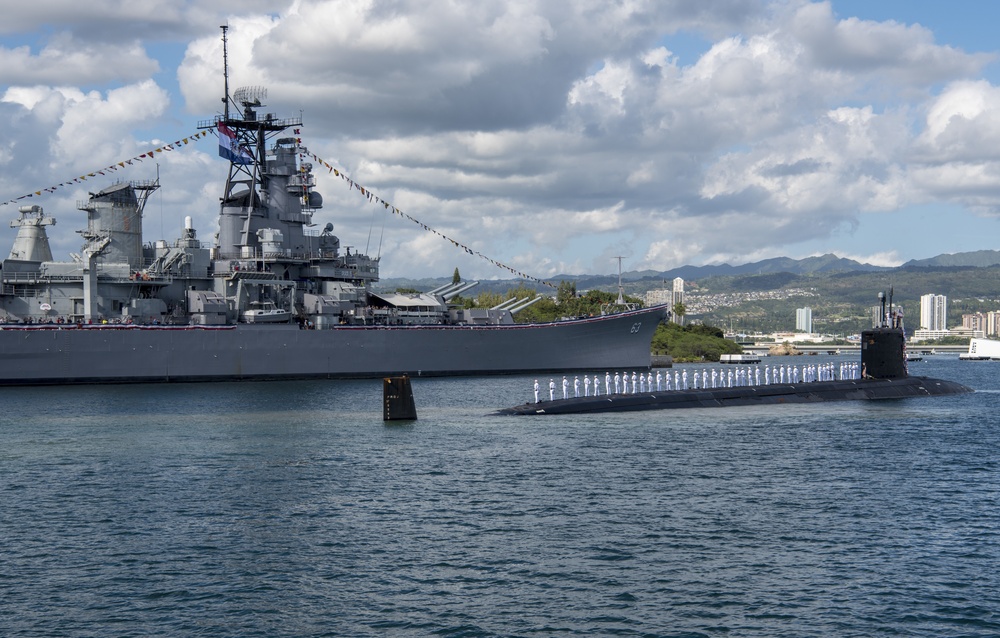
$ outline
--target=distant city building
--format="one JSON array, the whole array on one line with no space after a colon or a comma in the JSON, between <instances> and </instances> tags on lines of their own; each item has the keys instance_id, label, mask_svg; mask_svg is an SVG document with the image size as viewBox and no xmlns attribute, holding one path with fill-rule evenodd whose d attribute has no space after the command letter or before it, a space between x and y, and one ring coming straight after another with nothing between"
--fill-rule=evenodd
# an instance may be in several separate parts
<instances>
[{"instance_id":1,"label":"distant city building","mask_svg":"<svg viewBox=\"0 0 1000 638\"><path fill-rule=\"evenodd\" d=\"M954 337L973 338L985 338L985 331L962 327L960 328L956 327L948 331L950 336Z\"/></svg>"},{"instance_id":2,"label":"distant city building","mask_svg":"<svg viewBox=\"0 0 1000 638\"><path fill-rule=\"evenodd\" d=\"M672 290L666 289L652 289L645 292L645 304L648 306L667 304L671 304L672 294Z\"/></svg>"},{"instance_id":3,"label":"distant city building","mask_svg":"<svg viewBox=\"0 0 1000 638\"><path fill-rule=\"evenodd\" d=\"M950 336L952 332L946 329L942 330L916 329L912 337L912 341L925 341L934 340Z\"/></svg>"},{"instance_id":4,"label":"distant city building","mask_svg":"<svg viewBox=\"0 0 1000 638\"><path fill-rule=\"evenodd\" d=\"M946 323L947 319L947 297L943 295L926 294L920 297L920 328L929 331L946 331L947 327Z\"/></svg>"},{"instance_id":5,"label":"distant city building","mask_svg":"<svg viewBox=\"0 0 1000 638\"><path fill-rule=\"evenodd\" d=\"M805 307L796 310L796 330L807 333L812 333L812 322L811 307Z\"/></svg>"},{"instance_id":6,"label":"distant city building","mask_svg":"<svg viewBox=\"0 0 1000 638\"><path fill-rule=\"evenodd\" d=\"M672 282L672 289L656 289L647 291L645 295L645 301L646 305L654 305L667 304L671 311L677 303L684 304L685 295L684 292L684 280L678 276ZM683 324L683 316L672 315L671 320L673 323Z\"/></svg>"},{"instance_id":7,"label":"distant city building","mask_svg":"<svg viewBox=\"0 0 1000 638\"><path fill-rule=\"evenodd\" d=\"M870 308L870 314L872 323L872 327L878 327L882 326L883 322L885 321L885 317L882 316L882 309L881 305L877 305Z\"/></svg>"},{"instance_id":8,"label":"distant city building","mask_svg":"<svg viewBox=\"0 0 1000 638\"><path fill-rule=\"evenodd\" d=\"M969 329L975 331L981 331L985 334L987 330L987 314L980 312L968 314L962 314L962 328Z\"/></svg>"},{"instance_id":9,"label":"distant city building","mask_svg":"<svg viewBox=\"0 0 1000 638\"><path fill-rule=\"evenodd\" d=\"M1000 335L1000 311L991 311L986 314L987 319L986 326L986 332L987 336L995 336Z\"/></svg>"}]
</instances>

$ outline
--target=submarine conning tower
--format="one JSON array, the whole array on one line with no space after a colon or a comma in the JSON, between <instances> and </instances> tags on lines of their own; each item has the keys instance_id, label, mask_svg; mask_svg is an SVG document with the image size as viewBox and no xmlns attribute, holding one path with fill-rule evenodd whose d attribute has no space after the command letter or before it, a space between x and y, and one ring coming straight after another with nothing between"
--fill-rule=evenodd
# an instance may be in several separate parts
<instances>
[{"instance_id":1,"label":"submarine conning tower","mask_svg":"<svg viewBox=\"0 0 1000 638\"><path fill-rule=\"evenodd\" d=\"M885 379L899 379L908 377L905 349L905 336L903 326L903 311L892 308L892 293L891 289L887 300L885 293L879 293L879 299L881 304L880 325L861 333L861 362L863 376L868 378Z\"/></svg>"},{"instance_id":2,"label":"submarine conning tower","mask_svg":"<svg viewBox=\"0 0 1000 638\"><path fill-rule=\"evenodd\" d=\"M886 379L906 378L908 374L906 366L904 334L902 328L879 327L864 331L861 335L861 363L864 376L869 378Z\"/></svg>"}]
</instances>

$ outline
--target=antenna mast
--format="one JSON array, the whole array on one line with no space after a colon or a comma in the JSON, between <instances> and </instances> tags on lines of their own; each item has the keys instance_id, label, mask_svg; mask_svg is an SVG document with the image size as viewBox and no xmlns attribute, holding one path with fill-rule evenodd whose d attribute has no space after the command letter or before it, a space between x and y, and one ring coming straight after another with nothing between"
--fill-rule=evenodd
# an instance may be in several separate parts
<instances>
[{"instance_id":1,"label":"antenna mast","mask_svg":"<svg viewBox=\"0 0 1000 638\"><path fill-rule=\"evenodd\" d=\"M615 257L618 261L618 292L617 305L624 305L623 288L621 279L622 269L622 256Z\"/></svg>"},{"instance_id":2,"label":"antenna mast","mask_svg":"<svg viewBox=\"0 0 1000 638\"><path fill-rule=\"evenodd\" d=\"M225 95L222 100L224 104L224 121L229 121L229 113L228 62L228 42L227 37L228 25L220 25L223 32L223 47L224 69L224 87Z\"/></svg>"}]
</instances>

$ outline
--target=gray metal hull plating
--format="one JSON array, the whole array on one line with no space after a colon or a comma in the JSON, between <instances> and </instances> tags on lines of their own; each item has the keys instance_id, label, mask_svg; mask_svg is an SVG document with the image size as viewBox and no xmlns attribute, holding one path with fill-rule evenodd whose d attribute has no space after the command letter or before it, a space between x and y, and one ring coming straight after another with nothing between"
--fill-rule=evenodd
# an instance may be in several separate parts
<instances>
[{"instance_id":1,"label":"gray metal hull plating","mask_svg":"<svg viewBox=\"0 0 1000 638\"><path fill-rule=\"evenodd\" d=\"M0 385L123 382L176 382L181 381L375 377L404 374L426 376L524 373L528 372L649 368L650 344L655 328L666 315L664 306L614 315L554 323L492 326L432 326L342 327L326 330L301 330L292 325L241 325L230 327L118 327L114 326L54 327L3 327L0 331Z\"/></svg>"}]
</instances>

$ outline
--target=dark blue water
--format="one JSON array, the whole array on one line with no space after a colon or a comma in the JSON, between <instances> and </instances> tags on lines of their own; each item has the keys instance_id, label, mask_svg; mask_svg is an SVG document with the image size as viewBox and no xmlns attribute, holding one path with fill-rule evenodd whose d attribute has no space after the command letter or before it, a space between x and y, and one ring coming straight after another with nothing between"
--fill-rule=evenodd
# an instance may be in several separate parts
<instances>
[{"instance_id":1,"label":"dark blue water","mask_svg":"<svg viewBox=\"0 0 1000 638\"><path fill-rule=\"evenodd\" d=\"M529 400L531 378L414 380L420 420L400 426L381 423L381 381L0 389L0 636L608 636L997 636L1000 624L1000 364L935 356L911 365L911 372L959 381L979 390L976 395L900 401L533 418L488 416L488 411Z\"/></svg>"}]
</instances>

